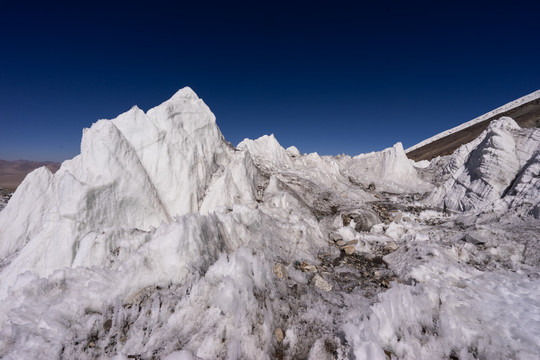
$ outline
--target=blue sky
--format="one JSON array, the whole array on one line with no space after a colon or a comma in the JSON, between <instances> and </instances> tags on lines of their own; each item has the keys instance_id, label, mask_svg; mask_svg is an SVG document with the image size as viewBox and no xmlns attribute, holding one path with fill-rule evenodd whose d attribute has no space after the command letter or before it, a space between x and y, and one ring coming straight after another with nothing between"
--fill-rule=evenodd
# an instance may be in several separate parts
<instances>
[{"instance_id":1,"label":"blue sky","mask_svg":"<svg viewBox=\"0 0 540 360\"><path fill-rule=\"evenodd\" d=\"M102 118L112 118L136 105L147 110L172 96L180 88L190 85L211 108L226 139L235 145L243 139L274 133L283 146L295 145L303 152L358 154L382 149L400 141L407 147L540 88L540 40L537 17L539 6L532 2L477 3L451 2L380 1L365 5L358 2L321 1L223 2L168 2L154 1L141 4L131 2L108 4L92 3L2 4L0 16L0 159L65 160L78 154L82 129Z\"/></svg>"}]
</instances>

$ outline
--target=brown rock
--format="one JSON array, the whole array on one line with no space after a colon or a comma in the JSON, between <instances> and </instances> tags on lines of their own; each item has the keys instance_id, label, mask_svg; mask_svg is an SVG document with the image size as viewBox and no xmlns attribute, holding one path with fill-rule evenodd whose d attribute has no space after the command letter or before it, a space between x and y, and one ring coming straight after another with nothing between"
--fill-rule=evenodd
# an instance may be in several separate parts
<instances>
[{"instance_id":1,"label":"brown rock","mask_svg":"<svg viewBox=\"0 0 540 360\"><path fill-rule=\"evenodd\" d=\"M287 271L285 267L282 263L276 263L273 270L274 274L276 274L277 277L281 279L288 277Z\"/></svg>"},{"instance_id":2,"label":"brown rock","mask_svg":"<svg viewBox=\"0 0 540 360\"><path fill-rule=\"evenodd\" d=\"M284 334L281 328L277 327L279 328L276 328L275 333L276 339L278 343L280 343L282 342L284 338Z\"/></svg>"},{"instance_id":3,"label":"brown rock","mask_svg":"<svg viewBox=\"0 0 540 360\"><path fill-rule=\"evenodd\" d=\"M112 325L112 321L113 320L110 319L106 320L103 324L103 328L105 332L107 332L111 329Z\"/></svg>"},{"instance_id":4,"label":"brown rock","mask_svg":"<svg viewBox=\"0 0 540 360\"><path fill-rule=\"evenodd\" d=\"M353 245L346 245L348 246L344 246L343 249L347 255L351 255L352 254L355 252L355 246Z\"/></svg>"},{"instance_id":5,"label":"brown rock","mask_svg":"<svg viewBox=\"0 0 540 360\"><path fill-rule=\"evenodd\" d=\"M334 232L329 235L330 240L334 241L332 242L337 242L343 239L341 235L337 233Z\"/></svg>"},{"instance_id":6,"label":"brown rock","mask_svg":"<svg viewBox=\"0 0 540 360\"><path fill-rule=\"evenodd\" d=\"M388 241L384 247L384 250L391 252L396 251L398 249L398 245L393 241Z\"/></svg>"}]
</instances>

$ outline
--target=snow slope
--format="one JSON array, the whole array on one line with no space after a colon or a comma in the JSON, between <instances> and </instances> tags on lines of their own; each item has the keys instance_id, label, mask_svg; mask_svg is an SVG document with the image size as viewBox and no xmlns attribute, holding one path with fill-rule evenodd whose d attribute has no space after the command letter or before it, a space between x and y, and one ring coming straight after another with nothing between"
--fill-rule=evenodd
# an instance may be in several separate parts
<instances>
[{"instance_id":1,"label":"snow slope","mask_svg":"<svg viewBox=\"0 0 540 360\"><path fill-rule=\"evenodd\" d=\"M386 191L397 192L426 192L432 189L431 185L422 180L418 175L413 162L408 159L404 151L401 143L397 143L392 147L379 152L358 155L352 158L343 155L339 160L342 170L353 178L368 184L373 183Z\"/></svg>"},{"instance_id":2,"label":"snow slope","mask_svg":"<svg viewBox=\"0 0 540 360\"><path fill-rule=\"evenodd\" d=\"M242 142L234 149L224 140L209 109L190 88L184 88L164 103L146 112L136 107L112 120L100 120L84 131L80 155L65 162L55 175L41 167L26 178L0 215L0 356L4 359L62 358L145 359L270 359L449 359L533 359L540 351L540 290L539 197L540 136L537 130L522 130L510 119L500 119L472 143L420 170L406 156L400 143L381 152L355 156L322 157L315 153L303 155L294 146L284 150L273 135ZM439 209L444 206L461 211L450 215Z\"/></svg>"},{"instance_id":3,"label":"snow slope","mask_svg":"<svg viewBox=\"0 0 540 360\"><path fill-rule=\"evenodd\" d=\"M445 171L450 174L450 178L432 194L430 201L449 210L462 210L481 209L492 205L501 198L512 202L513 207L526 201L532 206L536 206L540 200L540 193L537 189L540 185L539 181L533 174L538 166L538 155L540 148L540 130L535 128L530 130L523 130L511 118L505 117L492 122L488 128L474 141L459 148L450 158ZM503 208L508 208L508 203L500 203Z\"/></svg>"},{"instance_id":4,"label":"snow slope","mask_svg":"<svg viewBox=\"0 0 540 360\"><path fill-rule=\"evenodd\" d=\"M467 122L433 136L417 144L412 146L405 150L406 154L407 153L422 147L447 136L467 128L471 126L496 116L507 111L515 108L525 103L527 103L540 98L540 90L537 91L510 102L500 107L478 117Z\"/></svg>"}]
</instances>

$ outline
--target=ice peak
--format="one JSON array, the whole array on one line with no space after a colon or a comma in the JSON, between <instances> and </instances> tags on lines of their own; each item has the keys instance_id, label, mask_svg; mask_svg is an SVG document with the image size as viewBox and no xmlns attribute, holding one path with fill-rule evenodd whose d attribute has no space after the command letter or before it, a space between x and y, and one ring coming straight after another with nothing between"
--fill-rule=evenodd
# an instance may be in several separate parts
<instances>
[{"instance_id":1,"label":"ice peak","mask_svg":"<svg viewBox=\"0 0 540 360\"><path fill-rule=\"evenodd\" d=\"M196 100L200 98L197 95L190 87L187 86L177 91L170 99L171 100L184 99Z\"/></svg>"},{"instance_id":2,"label":"ice peak","mask_svg":"<svg viewBox=\"0 0 540 360\"><path fill-rule=\"evenodd\" d=\"M404 150L403 146L401 142L398 142L394 144L393 147L396 151L403 152L404 152Z\"/></svg>"},{"instance_id":3,"label":"ice peak","mask_svg":"<svg viewBox=\"0 0 540 360\"><path fill-rule=\"evenodd\" d=\"M488 131L495 129L520 129L521 127L517 124L515 120L509 117L505 116L491 122L488 127Z\"/></svg>"}]
</instances>

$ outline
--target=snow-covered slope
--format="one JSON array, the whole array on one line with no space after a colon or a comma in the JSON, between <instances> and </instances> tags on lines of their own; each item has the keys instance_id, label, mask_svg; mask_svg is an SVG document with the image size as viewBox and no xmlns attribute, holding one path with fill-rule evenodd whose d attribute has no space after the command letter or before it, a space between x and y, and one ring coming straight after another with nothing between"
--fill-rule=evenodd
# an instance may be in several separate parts
<instances>
[{"instance_id":1,"label":"snow-covered slope","mask_svg":"<svg viewBox=\"0 0 540 360\"><path fill-rule=\"evenodd\" d=\"M523 104L540 98L540 90L537 91L510 102L500 107L478 117L455 127L440 133L429 138L421 142L406 149L407 153L422 147L431 143L435 141L445 137L484 121L515 108Z\"/></svg>"},{"instance_id":2,"label":"snow-covered slope","mask_svg":"<svg viewBox=\"0 0 540 360\"><path fill-rule=\"evenodd\" d=\"M449 175L448 180L432 194L430 201L439 206L452 210L464 211L474 209L482 209L488 206L492 206L498 200L504 198L506 202L498 202L504 208L508 208L508 200L515 206L527 202L533 207L537 205L540 200L540 193L537 189L540 183L533 174L537 166L538 156L540 149L540 129L534 129L523 130L510 118L504 117L491 123L487 130L482 133L476 140L459 148L450 158L445 170Z\"/></svg>"},{"instance_id":3,"label":"snow-covered slope","mask_svg":"<svg viewBox=\"0 0 540 360\"><path fill-rule=\"evenodd\" d=\"M401 143L397 143L392 147L379 152L358 155L354 157L342 156L339 160L343 172L355 179L364 183L373 183L380 188L392 192L425 192L431 190L431 186L420 178L412 162L408 160Z\"/></svg>"},{"instance_id":4,"label":"snow-covered slope","mask_svg":"<svg viewBox=\"0 0 540 360\"><path fill-rule=\"evenodd\" d=\"M84 131L80 155L64 163L56 175L41 167L26 178L0 215L0 357L4 359L64 358L143 359L298 359L414 359L533 358L539 351L540 287L539 202L540 133L536 130L520 130L511 119L501 119L471 144L464 145L453 156L417 166L406 158L401 143L380 152L355 156L322 157L317 154L302 154L294 147L284 149L273 135L244 141L234 148L224 141L213 114L191 89L185 87L164 103L146 112L135 107L113 120L101 120ZM436 208L465 210L450 216Z\"/></svg>"}]
</instances>

